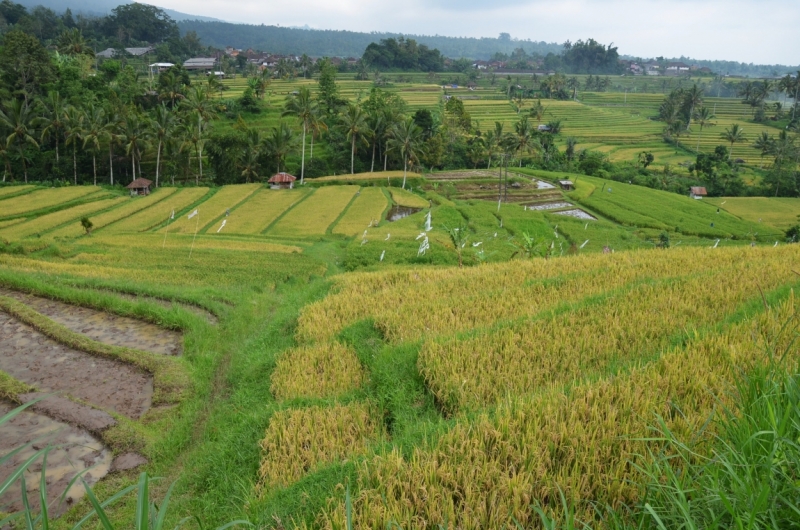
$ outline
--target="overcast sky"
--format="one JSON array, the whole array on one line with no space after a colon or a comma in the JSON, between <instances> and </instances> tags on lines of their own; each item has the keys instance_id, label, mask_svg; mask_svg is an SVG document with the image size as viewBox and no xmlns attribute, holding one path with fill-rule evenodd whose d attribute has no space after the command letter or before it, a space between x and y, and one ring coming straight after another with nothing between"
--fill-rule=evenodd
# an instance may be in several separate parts
<instances>
[{"instance_id":1,"label":"overcast sky","mask_svg":"<svg viewBox=\"0 0 800 530\"><path fill-rule=\"evenodd\" d=\"M343 29L362 32L381 31L415 34L480 37L495 37L501 32L509 32L514 38L561 43L567 40L594 38L605 44L613 42L622 54L646 57L663 56L729 60L767 64L800 65L800 0L444 0L236 0L159 0L152 3L187 13L214 17L230 21L287 26L309 26L316 29Z\"/></svg>"}]
</instances>

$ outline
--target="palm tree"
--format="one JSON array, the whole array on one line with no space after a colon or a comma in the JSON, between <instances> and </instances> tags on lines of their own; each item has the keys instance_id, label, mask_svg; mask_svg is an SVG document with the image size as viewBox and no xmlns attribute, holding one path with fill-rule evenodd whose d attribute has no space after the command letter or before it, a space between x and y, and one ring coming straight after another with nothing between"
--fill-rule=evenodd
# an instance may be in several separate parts
<instances>
[{"instance_id":1,"label":"palm tree","mask_svg":"<svg viewBox=\"0 0 800 530\"><path fill-rule=\"evenodd\" d=\"M280 172L285 159L294 147L295 139L294 135L290 127L282 121L277 128L272 128L271 135L264 140L265 147L269 155L277 160L277 172Z\"/></svg>"},{"instance_id":2,"label":"palm tree","mask_svg":"<svg viewBox=\"0 0 800 530\"><path fill-rule=\"evenodd\" d=\"M753 147L760 151L760 155L761 161L760 168L763 168L763 159L766 154L769 154L773 147L774 140L767 132L764 131L754 140Z\"/></svg>"},{"instance_id":3,"label":"palm tree","mask_svg":"<svg viewBox=\"0 0 800 530\"><path fill-rule=\"evenodd\" d=\"M313 66L313 61L308 55L304 53L300 58L298 65L301 68L304 78L307 78L309 73Z\"/></svg>"},{"instance_id":4,"label":"palm tree","mask_svg":"<svg viewBox=\"0 0 800 530\"><path fill-rule=\"evenodd\" d=\"M84 110L83 119L84 123L83 138L83 150L89 148L92 153L93 165L93 182L96 187L97 184L96 157L100 149L102 141L104 137L104 130L105 118L103 108L97 107L94 103L90 103Z\"/></svg>"},{"instance_id":5,"label":"palm tree","mask_svg":"<svg viewBox=\"0 0 800 530\"><path fill-rule=\"evenodd\" d=\"M687 120L686 130L689 130L691 119L694 115L695 108L702 104L704 93L703 89L694 84L691 88L685 91L684 96L684 103L689 105L689 112L686 122Z\"/></svg>"},{"instance_id":6,"label":"palm tree","mask_svg":"<svg viewBox=\"0 0 800 530\"><path fill-rule=\"evenodd\" d=\"M176 125L176 119L172 112L163 104L155 108L155 114L153 118L150 122L151 135L157 140L157 154L156 167L155 186L159 188L159 182L162 148L167 140L174 132Z\"/></svg>"},{"instance_id":7,"label":"palm tree","mask_svg":"<svg viewBox=\"0 0 800 530\"><path fill-rule=\"evenodd\" d=\"M580 86L580 83L577 77L573 76L574 77L569 78L567 82L567 88L572 89L572 99L574 100L576 99L577 91Z\"/></svg>"},{"instance_id":8,"label":"palm tree","mask_svg":"<svg viewBox=\"0 0 800 530\"><path fill-rule=\"evenodd\" d=\"M35 120L30 107L21 100L16 99L6 104L5 109L0 109L0 125L7 130L6 143L6 148L10 148L12 144L16 143L22 163L25 183L27 183L27 167L24 152L25 145L30 145L38 148L39 145L33 136L35 132Z\"/></svg>"},{"instance_id":9,"label":"palm tree","mask_svg":"<svg viewBox=\"0 0 800 530\"><path fill-rule=\"evenodd\" d=\"M76 107L70 106L64 111L65 123L64 127L66 140L65 145L67 146L71 144L73 148L73 162L74 184L77 185L77 143L81 140L83 132L83 113Z\"/></svg>"},{"instance_id":10,"label":"palm tree","mask_svg":"<svg viewBox=\"0 0 800 530\"><path fill-rule=\"evenodd\" d=\"M141 152L147 147L147 128L138 114L131 112L126 116L122 125L122 132L121 136L123 141L126 153L131 158L132 166L132 181L137 178L137 161L141 161ZM141 168L139 163L139 176L141 176Z\"/></svg>"},{"instance_id":11,"label":"palm tree","mask_svg":"<svg viewBox=\"0 0 800 530\"><path fill-rule=\"evenodd\" d=\"M159 82L160 89L159 96L160 100L169 100L171 107L175 107L176 100L182 100L185 96L183 92L184 86L180 77L175 75L174 72L169 71L162 73ZM215 78L214 76L210 76L210 78Z\"/></svg>"},{"instance_id":12,"label":"palm tree","mask_svg":"<svg viewBox=\"0 0 800 530\"><path fill-rule=\"evenodd\" d=\"M399 151L404 161L404 174L402 187L404 190L406 184L408 163L418 158L419 153L423 140L423 135L422 131L414 122L412 118L407 118L393 128L393 136L390 142L390 148L395 149Z\"/></svg>"},{"instance_id":13,"label":"palm tree","mask_svg":"<svg viewBox=\"0 0 800 530\"><path fill-rule=\"evenodd\" d=\"M260 166L259 162L260 154L258 148L262 141L259 132L254 129L247 130L247 147L241 155L239 161L242 171L241 175L245 178L246 183L258 180Z\"/></svg>"},{"instance_id":14,"label":"palm tree","mask_svg":"<svg viewBox=\"0 0 800 530\"><path fill-rule=\"evenodd\" d=\"M729 161L731 157L734 144L740 142L746 142L743 129L738 124L734 124L729 128L724 131L720 136L731 144L731 150L729 153Z\"/></svg>"},{"instance_id":15,"label":"palm tree","mask_svg":"<svg viewBox=\"0 0 800 530\"><path fill-rule=\"evenodd\" d=\"M197 183L199 184L199 179L202 179L202 156L204 123L216 116L215 112L208 97L208 93L201 87L197 87L183 100L182 105L196 118L197 128L197 141L193 142L197 151L198 156L199 172Z\"/></svg>"},{"instance_id":16,"label":"palm tree","mask_svg":"<svg viewBox=\"0 0 800 530\"><path fill-rule=\"evenodd\" d=\"M82 55L93 58L95 55L94 51L88 44L79 28L73 28L69 29L65 29L61 34L58 39L57 49L60 54L71 56L78 56Z\"/></svg>"},{"instance_id":17,"label":"palm tree","mask_svg":"<svg viewBox=\"0 0 800 530\"><path fill-rule=\"evenodd\" d=\"M354 174L354 157L356 150L356 141L368 145L367 134L369 129L366 118L366 114L361 107L352 103L348 103L347 109L340 117L342 129L344 130L346 137L351 143L351 174Z\"/></svg>"},{"instance_id":18,"label":"palm tree","mask_svg":"<svg viewBox=\"0 0 800 530\"><path fill-rule=\"evenodd\" d=\"M706 107L701 107L694 113L693 117L696 123L698 123L700 127L700 134L698 136L697 146L696 150L699 154L700 135L704 127L707 126L713 126L716 124L711 121L717 117Z\"/></svg>"},{"instance_id":19,"label":"palm tree","mask_svg":"<svg viewBox=\"0 0 800 530\"><path fill-rule=\"evenodd\" d=\"M56 147L56 162L58 165L59 159L59 142L62 131L64 127L64 113L66 106L58 91L50 91L45 98L39 100L43 115L39 120L43 127L41 137L41 141L52 134L55 139Z\"/></svg>"},{"instance_id":20,"label":"palm tree","mask_svg":"<svg viewBox=\"0 0 800 530\"><path fill-rule=\"evenodd\" d=\"M113 165L114 146L118 141L119 137L118 133L120 128L120 119L113 106L107 105L104 110L104 119L102 131L102 135L105 141L108 142L109 154L109 168L110 184L114 186Z\"/></svg>"},{"instance_id":21,"label":"palm tree","mask_svg":"<svg viewBox=\"0 0 800 530\"><path fill-rule=\"evenodd\" d=\"M526 153L530 151L532 141L533 131L527 116L522 116L519 121L515 123L514 128L515 128L514 147L519 155L519 167L521 167L522 160L522 156Z\"/></svg>"},{"instance_id":22,"label":"palm tree","mask_svg":"<svg viewBox=\"0 0 800 530\"><path fill-rule=\"evenodd\" d=\"M8 145L4 142L0 142L0 159L2 159L4 164L4 170L2 182L6 182L7 177L11 174L11 154Z\"/></svg>"},{"instance_id":23,"label":"palm tree","mask_svg":"<svg viewBox=\"0 0 800 530\"><path fill-rule=\"evenodd\" d=\"M367 120L370 133L370 138L372 142L372 158L370 172L374 172L374 167L376 151L378 144L380 143L387 133L387 126L384 114L380 111L369 113Z\"/></svg>"},{"instance_id":24,"label":"palm tree","mask_svg":"<svg viewBox=\"0 0 800 530\"><path fill-rule=\"evenodd\" d=\"M306 135L308 130L315 115L318 114L318 103L313 99L309 88L304 86L300 88L296 95L291 95L287 96L284 110L281 116L291 115L296 116L301 123L302 127L302 143L301 166L301 186L304 182L305 155Z\"/></svg>"},{"instance_id":25,"label":"palm tree","mask_svg":"<svg viewBox=\"0 0 800 530\"><path fill-rule=\"evenodd\" d=\"M537 124L541 122L548 107L543 106L541 99L537 99L537 101L530 110L530 115L537 118Z\"/></svg>"}]
</instances>

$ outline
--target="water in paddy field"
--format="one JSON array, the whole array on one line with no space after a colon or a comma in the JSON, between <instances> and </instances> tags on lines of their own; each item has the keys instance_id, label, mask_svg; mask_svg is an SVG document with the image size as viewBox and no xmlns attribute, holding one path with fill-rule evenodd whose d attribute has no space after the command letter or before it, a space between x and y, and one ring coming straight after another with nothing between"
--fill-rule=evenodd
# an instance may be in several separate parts
<instances>
[{"instance_id":1,"label":"water in paddy field","mask_svg":"<svg viewBox=\"0 0 800 530\"><path fill-rule=\"evenodd\" d=\"M596 217L595 217L581 209L572 209L556 212L552 212L556 215L562 215L574 217L579 219L590 220L596 220Z\"/></svg>"},{"instance_id":2,"label":"water in paddy field","mask_svg":"<svg viewBox=\"0 0 800 530\"><path fill-rule=\"evenodd\" d=\"M182 335L178 332L164 329L153 324L88 308L74 306L64 303L0 288L0 296L6 296L17 300L73 331L84 335L96 341L111 345L127 347L164 355L179 355L182 351Z\"/></svg>"},{"instance_id":3,"label":"water in paddy field","mask_svg":"<svg viewBox=\"0 0 800 530\"><path fill-rule=\"evenodd\" d=\"M4 481L19 465L49 444L53 449L47 454L46 484L49 512L51 516L59 516L86 493L79 480L67 489L70 481L80 472L92 468L81 476L91 486L108 473L112 462L112 453L87 431L49 418L28 409L0 427L0 455L4 455L21 446L34 442L0 467L0 482ZM35 513L40 509L39 490L42 466L42 458L33 463L24 474L29 503ZM0 512L14 512L22 509L21 492L21 482L18 481L0 497ZM15 407L0 400L0 416L4 416ZM61 494L65 494L63 503L59 501Z\"/></svg>"},{"instance_id":4,"label":"water in paddy field","mask_svg":"<svg viewBox=\"0 0 800 530\"><path fill-rule=\"evenodd\" d=\"M393 206L387 214L386 219L391 222L397 221L418 212L422 211L422 208L417 208L401 206Z\"/></svg>"},{"instance_id":5,"label":"water in paddy field","mask_svg":"<svg viewBox=\"0 0 800 530\"><path fill-rule=\"evenodd\" d=\"M563 202L552 202L550 203L538 203L527 205L527 210L546 210L566 208L573 206L571 203Z\"/></svg>"}]
</instances>

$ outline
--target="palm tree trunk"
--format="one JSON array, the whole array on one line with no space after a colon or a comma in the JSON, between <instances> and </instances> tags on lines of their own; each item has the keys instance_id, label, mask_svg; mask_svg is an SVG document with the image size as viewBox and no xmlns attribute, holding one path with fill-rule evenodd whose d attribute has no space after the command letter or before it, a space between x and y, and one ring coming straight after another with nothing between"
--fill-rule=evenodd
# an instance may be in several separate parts
<instances>
[{"instance_id":1,"label":"palm tree trunk","mask_svg":"<svg viewBox=\"0 0 800 530\"><path fill-rule=\"evenodd\" d=\"M132 168L132 181L136 179L135 157L135 151L132 150L131 154Z\"/></svg>"},{"instance_id":2,"label":"palm tree trunk","mask_svg":"<svg viewBox=\"0 0 800 530\"><path fill-rule=\"evenodd\" d=\"M374 172L375 153L376 149L376 143L373 143L372 159L370 172Z\"/></svg>"},{"instance_id":3,"label":"palm tree trunk","mask_svg":"<svg viewBox=\"0 0 800 530\"><path fill-rule=\"evenodd\" d=\"M74 180L74 184L77 185L77 176L76 155L76 145L73 141L73 160Z\"/></svg>"},{"instance_id":4,"label":"palm tree trunk","mask_svg":"<svg viewBox=\"0 0 800 530\"><path fill-rule=\"evenodd\" d=\"M198 158L198 160L200 160L199 149L199 147L196 143L196 154ZM196 185L199 185L199 174L200 173L196 174Z\"/></svg>"},{"instance_id":5,"label":"palm tree trunk","mask_svg":"<svg viewBox=\"0 0 800 530\"><path fill-rule=\"evenodd\" d=\"M24 175L24 181L26 185L28 183L27 172L27 168L25 162L24 153L22 149L22 147L20 147L20 157L22 162Z\"/></svg>"},{"instance_id":6,"label":"palm tree trunk","mask_svg":"<svg viewBox=\"0 0 800 530\"><path fill-rule=\"evenodd\" d=\"M490 167L491 161L491 155L489 155L488 160L487 167L487 171Z\"/></svg>"},{"instance_id":7,"label":"palm tree trunk","mask_svg":"<svg viewBox=\"0 0 800 530\"><path fill-rule=\"evenodd\" d=\"M301 158L301 186L304 182L304 162L305 150L306 128L306 124L307 123L303 122L303 130Z\"/></svg>"},{"instance_id":8,"label":"palm tree trunk","mask_svg":"<svg viewBox=\"0 0 800 530\"><path fill-rule=\"evenodd\" d=\"M310 145L310 161L313 161L313 153L314 139L314 135L312 130L312 135Z\"/></svg>"},{"instance_id":9,"label":"palm tree trunk","mask_svg":"<svg viewBox=\"0 0 800 530\"><path fill-rule=\"evenodd\" d=\"M56 159L57 165L59 162L59 143L58 134L55 135L56 145Z\"/></svg>"},{"instance_id":10,"label":"palm tree trunk","mask_svg":"<svg viewBox=\"0 0 800 530\"><path fill-rule=\"evenodd\" d=\"M110 143L109 148L109 155L110 177L110 183L113 187L114 183L113 172L113 147Z\"/></svg>"},{"instance_id":11,"label":"palm tree trunk","mask_svg":"<svg viewBox=\"0 0 800 530\"><path fill-rule=\"evenodd\" d=\"M404 174L402 188L405 189L406 181L407 164L408 158L406 157L404 157Z\"/></svg>"},{"instance_id":12,"label":"palm tree trunk","mask_svg":"<svg viewBox=\"0 0 800 530\"><path fill-rule=\"evenodd\" d=\"M161 140L159 140L158 148L157 153L156 177L155 183L157 189L159 185L159 176L160 160L160 156L162 144Z\"/></svg>"},{"instance_id":13,"label":"palm tree trunk","mask_svg":"<svg viewBox=\"0 0 800 530\"><path fill-rule=\"evenodd\" d=\"M93 151L93 177L94 181L93 185L97 187L97 183L96 164L96 155Z\"/></svg>"},{"instance_id":14,"label":"palm tree trunk","mask_svg":"<svg viewBox=\"0 0 800 530\"><path fill-rule=\"evenodd\" d=\"M388 143L387 141L387 146L385 150L384 151L384 166L383 170L384 172L387 171L388 155Z\"/></svg>"},{"instance_id":15,"label":"palm tree trunk","mask_svg":"<svg viewBox=\"0 0 800 530\"><path fill-rule=\"evenodd\" d=\"M355 135L354 133L352 137L351 154L351 174L354 174L354 161L355 141Z\"/></svg>"}]
</instances>

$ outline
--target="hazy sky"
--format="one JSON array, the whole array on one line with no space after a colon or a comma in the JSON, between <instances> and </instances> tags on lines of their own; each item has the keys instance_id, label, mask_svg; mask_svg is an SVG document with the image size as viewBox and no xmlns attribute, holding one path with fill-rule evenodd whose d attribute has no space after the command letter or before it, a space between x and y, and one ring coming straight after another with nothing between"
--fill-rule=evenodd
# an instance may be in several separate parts
<instances>
[{"instance_id":1,"label":"hazy sky","mask_svg":"<svg viewBox=\"0 0 800 530\"><path fill-rule=\"evenodd\" d=\"M308 26L318 29L344 29L363 32L384 31L413 34L435 34L451 36L495 37L501 32L509 32L514 38L553 42L592 38L606 44L613 42L622 54L647 57L660 56L676 57L682 55L700 59L720 59L767 64L800 65L800 2L795 0L441 0L198 0L159 0L152 3L187 13L209 16L231 21L284 26Z\"/></svg>"}]
</instances>

